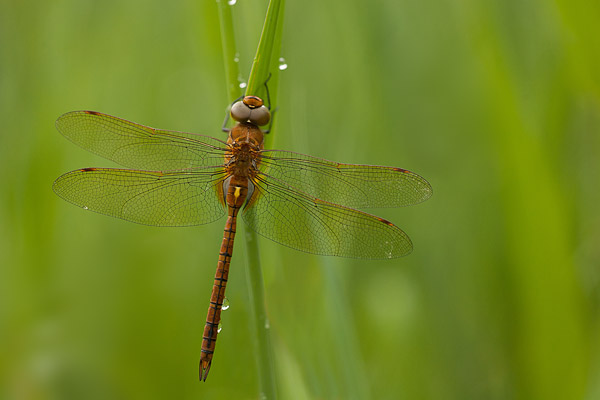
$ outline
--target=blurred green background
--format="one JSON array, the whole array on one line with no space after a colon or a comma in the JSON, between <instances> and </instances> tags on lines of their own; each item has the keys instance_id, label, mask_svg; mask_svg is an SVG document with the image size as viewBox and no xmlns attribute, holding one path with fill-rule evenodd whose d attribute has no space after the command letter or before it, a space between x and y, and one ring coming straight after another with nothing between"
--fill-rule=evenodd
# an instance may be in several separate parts
<instances>
[{"instance_id":1,"label":"blurred green background","mask_svg":"<svg viewBox=\"0 0 600 400\"><path fill-rule=\"evenodd\" d=\"M286 399L600 399L600 134L600 3L580 0L347 1L289 0L286 9L282 52L289 67L281 74L274 146L344 162L381 164L409 168L430 180L435 196L416 207L373 211L405 229L416 245L412 256L392 261L361 261L310 256L264 240L260 241L279 392ZM72 145L54 129L54 120L64 112L81 109L97 110L156 127L219 136L227 101L217 10L215 1L68 0L0 1L0 399L258 399L257 374L250 335L243 240L237 241L227 294L232 307L226 311L214 361L207 383L197 382L201 338L224 222L193 228L152 228L84 211L59 199L51 190L53 179L73 168L114 165ZM266 9L266 0L239 0L234 9L242 72L248 74Z\"/></svg>"}]
</instances>

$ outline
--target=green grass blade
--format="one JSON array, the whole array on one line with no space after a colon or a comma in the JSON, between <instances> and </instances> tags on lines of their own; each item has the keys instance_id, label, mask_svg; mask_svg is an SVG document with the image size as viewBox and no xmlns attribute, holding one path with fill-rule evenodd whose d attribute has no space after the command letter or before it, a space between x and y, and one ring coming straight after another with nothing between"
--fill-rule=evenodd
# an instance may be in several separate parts
<instances>
[{"instance_id":1,"label":"green grass blade","mask_svg":"<svg viewBox=\"0 0 600 400\"><path fill-rule=\"evenodd\" d=\"M257 234L250 229L245 229L245 234L248 263L247 276L249 283L249 294L251 301L252 318L254 321L255 341L261 398L268 399L276 399L276 381L273 363L272 347L268 317L265 306L264 287L263 275L259 259L258 240ZM279 56L281 42L281 25L283 9L283 1L275 0L270 2L257 51L250 74L246 91L246 95L256 95L262 98L266 98L266 89L264 84L269 78L269 95L271 102L270 106L274 107L276 96L276 79L271 83L272 76L271 68L273 55Z\"/></svg>"},{"instance_id":2,"label":"green grass blade","mask_svg":"<svg viewBox=\"0 0 600 400\"><path fill-rule=\"evenodd\" d=\"M232 7L228 4L226 0L217 0L220 29L223 52L228 98L232 102L241 95L241 90L238 84L239 66L235 59L237 53L235 39L235 34L232 13Z\"/></svg>"},{"instance_id":3,"label":"green grass blade","mask_svg":"<svg viewBox=\"0 0 600 400\"><path fill-rule=\"evenodd\" d=\"M259 381L260 399L276 399L276 380L273 362L273 355L272 344L270 336L270 326L265 306L266 304L264 290L264 284L262 270L260 263L257 235L254 231L245 226L245 236L247 259L247 269L248 291L250 300L251 318L253 322L254 335L253 335L256 358L257 370Z\"/></svg>"},{"instance_id":4,"label":"green grass blade","mask_svg":"<svg viewBox=\"0 0 600 400\"><path fill-rule=\"evenodd\" d=\"M254 332L253 336L259 382L260 399L276 399L276 392L275 373L273 365L273 359L268 318L266 314L263 276L260 261L257 236L255 232L249 229L245 229L245 237L247 256L247 274L251 316ZM278 23L283 10L282 1L278 0L270 3L257 52L254 61L247 88L246 95L252 94L262 97L266 95L264 84L269 77L273 54L278 57L281 41L281 28ZM227 84L229 97L232 101L239 97L240 90L236 80L239 75L239 68L235 59L236 51L231 8L225 1L218 1ZM277 81L275 80L270 89L270 99L274 101Z\"/></svg>"},{"instance_id":5,"label":"green grass blade","mask_svg":"<svg viewBox=\"0 0 600 400\"><path fill-rule=\"evenodd\" d=\"M255 95L264 99L266 96L265 81L269 80L269 89L272 106L275 104L277 75L278 70L277 63L280 53L284 4L284 0L272 0L269 4L266 17L257 51L253 63L246 90L246 95Z\"/></svg>"}]
</instances>

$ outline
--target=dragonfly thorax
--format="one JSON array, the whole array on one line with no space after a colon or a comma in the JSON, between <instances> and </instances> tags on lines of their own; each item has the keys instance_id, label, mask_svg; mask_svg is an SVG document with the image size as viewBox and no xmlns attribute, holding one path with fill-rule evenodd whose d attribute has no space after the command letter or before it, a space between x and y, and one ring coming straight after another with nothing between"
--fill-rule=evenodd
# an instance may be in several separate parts
<instances>
[{"instance_id":1,"label":"dragonfly thorax","mask_svg":"<svg viewBox=\"0 0 600 400\"><path fill-rule=\"evenodd\" d=\"M251 170L256 168L260 162L260 152L263 147L263 132L255 125L240 122L230 130L228 141L229 148L225 157L227 173L242 177L247 177L251 174Z\"/></svg>"},{"instance_id":2,"label":"dragonfly thorax","mask_svg":"<svg viewBox=\"0 0 600 400\"><path fill-rule=\"evenodd\" d=\"M262 149L264 135L260 128L253 124L244 122L239 122L230 130L229 135L228 142L231 146L232 150L246 151L250 151L251 149L258 150ZM246 143L249 146L245 146Z\"/></svg>"}]
</instances>

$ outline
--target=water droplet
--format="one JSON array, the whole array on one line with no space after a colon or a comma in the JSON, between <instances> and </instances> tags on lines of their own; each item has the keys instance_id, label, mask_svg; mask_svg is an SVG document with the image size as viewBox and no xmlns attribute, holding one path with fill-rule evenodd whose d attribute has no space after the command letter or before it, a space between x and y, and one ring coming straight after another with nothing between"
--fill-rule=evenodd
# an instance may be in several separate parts
<instances>
[{"instance_id":1,"label":"water droplet","mask_svg":"<svg viewBox=\"0 0 600 400\"><path fill-rule=\"evenodd\" d=\"M238 63L240 59L239 58L239 53L236 53L234 57L234 62Z\"/></svg>"},{"instance_id":2,"label":"water droplet","mask_svg":"<svg viewBox=\"0 0 600 400\"><path fill-rule=\"evenodd\" d=\"M247 84L246 82L240 82L239 87L243 89L246 88Z\"/></svg>"},{"instance_id":3,"label":"water droplet","mask_svg":"<svg viewBox=\"0 0 600 400\"><path fill-rule=\"evenodd\" d=\"M264 327L265 325L265 329L270 329L270 323L268 319L266 319L265 323Z\"/></svg>"},{"instance_id":4,"label":"water droplet","mask_svg":"<svg viewBox=\"0 0 600 400\"><path fill-rule=\"evenodd\" d=\"M278 69L282 71L287 69L288 67L288 65L283 57L282 57L280 58L279 59L279 65Z\"/></svg>"},{"instance_id":5,"label":"water droplet","mask_svg":"<svg viewBox=\"0 0 600 400\"><path fill-rule=\"evenodd\" d=\"M237 0L228 0L228 5L232 6L236 4L237 2Z\"/></svg>"},{"instance_id":6,"label":"water droplet","mask_svg":"<svg viewBox=\"0 0 600 400\"><path fill-rule=\"evenodd\" d=\"M389 259L393 258L393 246L389 241L385 241L384 243L385 247L385 253L388 259L389 257Z\"/></svg>"},{"instance_id":7,"label":"water droplet","mask_svg":"<svg viewBox=\"0 0 600 400\"><path fill-rule=\"evenodd\" d=\"M225 297L222 305L222 310L225 311L225 310L229 309L230 305L229 300L226 298Z\"/></svg>"},{"instance_id":8,"label":"water droplet","mask_svg":"<svg viewBox=\"0 0 600 400\"><path fill-rule=\"evenodd\" d=\"M90 209L86 206L83 206L84 211L85 210L86 210Z\"/></svg>"},{"instance_id":9,"label":"water droplet","mask_svg":"<svg viewBox=\"0 0 600 400\"><path fill-rule=\"evenodd\" d=\"M220 333L222 330L222 324L220 321L218 325L217 333Z\"/></svg>"}]
</instances>

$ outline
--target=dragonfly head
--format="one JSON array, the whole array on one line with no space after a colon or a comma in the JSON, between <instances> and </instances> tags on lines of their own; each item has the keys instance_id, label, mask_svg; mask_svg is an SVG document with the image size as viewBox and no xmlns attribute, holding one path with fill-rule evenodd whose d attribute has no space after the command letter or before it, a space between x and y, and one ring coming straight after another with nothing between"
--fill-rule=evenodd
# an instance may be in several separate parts
<instances>
[{"instance_id":1,"label":"dragonfly head","mask_svg":"<svg viewBox=\"0 0 600 400\"><path fill-rule=\"evenodd\" d=\"M231 109L231 117L238 122L249 122L258 126L266 125L269 123L271 116L268 108L263 103L262 99L256 96L246 96L240 101L234 103Z\"/></svg>"}]
</instances>

